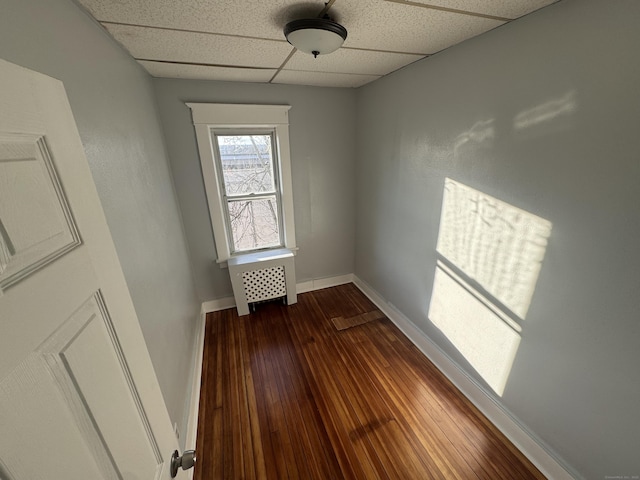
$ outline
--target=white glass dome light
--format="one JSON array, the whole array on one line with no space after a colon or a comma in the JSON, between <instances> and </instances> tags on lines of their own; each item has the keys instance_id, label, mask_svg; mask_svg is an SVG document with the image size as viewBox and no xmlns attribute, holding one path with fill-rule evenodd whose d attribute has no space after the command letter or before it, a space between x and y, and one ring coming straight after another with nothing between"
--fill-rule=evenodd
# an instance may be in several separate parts
<instances>
[{"instance_id":1,"label":"white glass dome light","mask_svg":"<svg viewBox=\"0 0 640 480\"><path fill-rule=\"evenodd\" d=\"M299 50L303 52L317 56L331 53L341 47L347 36L347 31L344 27L325 16L325 18L318 18L297 20L290 22L285 26L284 31L285 36L288 42Z\"/></svg>"}]
</instances>

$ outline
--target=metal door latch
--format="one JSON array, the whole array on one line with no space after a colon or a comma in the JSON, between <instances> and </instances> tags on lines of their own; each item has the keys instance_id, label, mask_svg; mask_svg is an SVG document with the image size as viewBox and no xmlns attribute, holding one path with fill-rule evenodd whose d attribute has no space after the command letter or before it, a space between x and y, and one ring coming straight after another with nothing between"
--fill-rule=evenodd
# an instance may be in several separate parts
<instances>
[{"instance_id":1,"label":"metal door latch","mask_svg":"<svg viewBox=\"0 0 640 480\"><path fill-rule=\"evenodd\" d=\"M196 461L195 450L188 450L184 451L182 455L179 455L179 451L175 450L172 456L171 461L171 469L170 467L171 478L175 478L178 472L178 468L182 468L182 470L187 470L193 467Z\"/></svg>"}]
</instances>

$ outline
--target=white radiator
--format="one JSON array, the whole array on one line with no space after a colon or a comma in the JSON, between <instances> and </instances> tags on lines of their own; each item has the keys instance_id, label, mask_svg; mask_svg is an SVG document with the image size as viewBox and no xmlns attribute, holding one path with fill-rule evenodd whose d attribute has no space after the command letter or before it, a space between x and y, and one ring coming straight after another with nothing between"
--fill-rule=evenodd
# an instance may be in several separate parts
<instances>
[{"instance_id":1,"label":"white radiator","mask_svg":"<svg viewBox=\"0 0 640 480\"><path fill-rule=\"evenodd\" d=\"M229 259L228 264L237 309L240 316L249 314L249 303L283 297L287 296L287 304L291 305L297 302L295 272L294 255L292 251L287 249L280 249L237 256Z\"/></svg>"}]
</instances>

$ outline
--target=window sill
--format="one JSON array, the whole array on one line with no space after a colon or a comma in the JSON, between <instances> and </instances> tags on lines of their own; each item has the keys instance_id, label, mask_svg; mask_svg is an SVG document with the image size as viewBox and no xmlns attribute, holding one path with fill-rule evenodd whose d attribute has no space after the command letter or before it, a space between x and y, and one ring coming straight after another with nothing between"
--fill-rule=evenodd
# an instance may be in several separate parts
<instances>
[{"instance_id":1,"label":"window sill","mask_svg":"<svg viewBox=\"0 0 640 480\"><path fill-rule=\"evenodd\" d=\"M239 253L225 260L216 260L216 263L222 268L228 268L229 264L236 266L247 264L280 259L295 256L297 255L298 247L292 248L280 248L247 253Z\"/></svg>"}]
</instances>

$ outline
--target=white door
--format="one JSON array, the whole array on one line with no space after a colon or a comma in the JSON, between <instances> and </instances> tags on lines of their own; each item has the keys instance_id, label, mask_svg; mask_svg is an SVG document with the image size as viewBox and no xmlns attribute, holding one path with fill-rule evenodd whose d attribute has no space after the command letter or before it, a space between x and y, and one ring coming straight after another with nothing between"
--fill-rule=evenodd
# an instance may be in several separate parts
<instances>
[{"instance_id":1,"label":"white door","mask_svg":"<svg viewBox=\"0 0 640 480\"><path fill-rule=\"evenodd\" d=\"M117 479L132 480L169 479L171 455L178 446L95 188L62 83L51 78L0 60L0 480L72 480Z\"/></svg>"}]
</instances>

